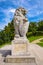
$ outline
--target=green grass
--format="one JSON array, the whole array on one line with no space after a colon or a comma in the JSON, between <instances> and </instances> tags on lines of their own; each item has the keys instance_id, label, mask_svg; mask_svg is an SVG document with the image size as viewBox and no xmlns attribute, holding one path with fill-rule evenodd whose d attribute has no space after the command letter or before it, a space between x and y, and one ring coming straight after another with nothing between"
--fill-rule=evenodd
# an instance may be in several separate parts
<instances>
[{"instance_id":1,"label":"green grass","mask_svg":"<svg viewBox=\"0 0 43 65\"><path fill-rule=\"evenodd\" d=\"M43 42L43 38L42 40L39 41L42 42Z\"/></svg>"},{"instance_id":2,"label":"green grass","mask_svg":"<svg viewBox=\"0 0 43 65\"><path fill-rule=\"evenodd\" d=\"M35 43L38 45L42 47L43 47L43 43L41 42L39 43Z\"/></svg>"},{"instance_id":3,"label":"green grass","mask_svg":"<svg viewBox=\"0 0 43 65\"><path fill-rule=\"evenodd\" d=\"M37 44L42 47L43 47L43 40L40 40L39 44L38 42Z\"/></svg>"},{"instance_id":4,"label":"green grass","mask_svg":"<svg viewBox=\"0 0 43 65\"><path fill-rule=\"evenodd\" d=\"M40 38L43 38L43 36L30 36L32 37L28 37L28 40L31 42Z\"/></svg>"},{"instance_id":5,"label":"green grass","mask_svg":"<svg viewBox=\"0 0 43 65\"><path fill-rule=\"evenodd\" d=\"M1 45L0 44L0 48L4 47L6 45L10 45L12 43L10 42L6 43L5 43Z\"/></svg>"}]
</instances>

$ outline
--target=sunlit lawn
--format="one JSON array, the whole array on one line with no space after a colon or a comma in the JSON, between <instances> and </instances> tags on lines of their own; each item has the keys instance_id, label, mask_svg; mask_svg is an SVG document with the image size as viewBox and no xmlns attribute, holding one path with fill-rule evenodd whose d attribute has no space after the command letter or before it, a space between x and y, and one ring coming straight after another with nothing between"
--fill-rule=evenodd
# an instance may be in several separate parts
<instances>
[{"instance_id":1,"label":"sunlit lawn","mask_svg":"<svg viewBox=\"0 0 43 65\"><path fill-rule=\"evenodd\" d=\"M43 38L43 36L30 36L32 37L28 37L28 40L31 42L40 38Z\"/></svg>"},{"instance_id":2,"label":"sunlit lawn","mask_svg":"<svg viewBox=\"0 0 43 65\"><path fill-rule=\"evenodd\" d=\"M5 43L1 45L0 44L0 48L5 46L6 45L10 45L12 43L10 42L6 43Z\"/></svg>"},{"instance_id":3,"label":"sunlit lawn","mask_svg":"<svg viewBox=\"0 0 43 65\"><path fill-rule=\"evenodd\" d=\"M42 47L43 47L43 38L42 41L41 39L39 43L37 43L37 44Z\"/></svg>"}]
</instances>

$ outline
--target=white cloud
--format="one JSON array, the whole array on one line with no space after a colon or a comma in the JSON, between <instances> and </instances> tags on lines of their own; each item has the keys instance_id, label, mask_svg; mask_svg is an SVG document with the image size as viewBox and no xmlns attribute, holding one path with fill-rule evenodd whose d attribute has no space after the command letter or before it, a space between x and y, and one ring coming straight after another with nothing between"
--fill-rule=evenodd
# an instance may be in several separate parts
<instances>
[{"instance_id":1,"label":"white cloud","mask_svg":"<svg viewBox=\"0 0 43 65\"><path fill-rule=\"evenodd\" d=\"M0 26L1 30L2 29L6 26L4 25L8 25L9 21L10 23L13 18L15 11L15 9L13 8L9 8L7 9L3 9L1 10L4 14L5 17L1 20L5 23L1 25L3 26ZM2 27L2 28L1 29L1 27Z\"/></svg>"},{"instance_id":2,"label":"white cloud","mask_svg":"<svg viewBox=\"0 0 43 65\"><path fill-rule=\"evenodd\" d=\"M39 15L43 13L43 11L39 11L39 13L37 10L37 15Z\"/></svg>"},{"instance_id":3,"label":"white cloud","mask_svg":"<svg viewBox=\"0 0 43 65\"><path fill-rule=\"evenodd\" d=\"M11 13L9 12L15 13L15 9L13 8L7 8L9 9L4 9L3 12L4 12Z\"/></svg>"},{"instance_id":4,"label":"white cloud","mask_svg":"<svg viewBox=\"0 0 43 65\"><path fill-rule=\"evenodd\" d=\"M15 9L10 9L9 12L15 13Z\"/></svg>"},{"instance_id":5,"label":"white cloud","mask_svg":"<svg viewBox=\"0 0 43 65\"><path fill-rule=\"evenodd\" d=\"M11 8L3 10L3 12L5 16L4 20L6 21L4 22L10 22L12 20L10 20L13 16L15 12L15 9L14 8Z\"/></svg>"}]
</instances>

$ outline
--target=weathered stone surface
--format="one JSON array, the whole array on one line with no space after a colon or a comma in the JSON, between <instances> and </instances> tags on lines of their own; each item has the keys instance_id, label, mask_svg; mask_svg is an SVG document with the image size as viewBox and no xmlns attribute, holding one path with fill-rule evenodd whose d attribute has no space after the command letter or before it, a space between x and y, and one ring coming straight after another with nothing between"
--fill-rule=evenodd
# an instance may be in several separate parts
<instances>
[{"instance_id":1,"label":"weathered stone surface","mask_svg":"<svg viewBox=\"0 0 43 65\"><path fill-rule=\"evenodd\" d=\"M11 63L35 63L36 61L35 62L35 57L30 55L30 56L25 55L27 56L23 56L19 55L21 56L7 56L5 59L6 62Z\"/></svg>"},{"instance_id":2,"label":"weathered stone surface","mask_svg":"<svg viewBox=\"0 0 43 65\"><path fill-rule=\"evenodd\" d=\"M12 42L12 55L19 55L26 54L28 51L28 40L26 38L22 37L18 38L15 38Z\"/></svg>"},{"instance_id":3,"label":"weathered stone surface","mask_svg":"<svg viewBox=\"0 0 43 65\"><path fill-rule=\"evenodd\" d=\"M22 37L26 36L26 34L28 30L29 24L28 20L25 15L26 15L26 10L25 9L21 7L21 8L16 9L14 17L14 23L15 33L15 37Z\"/></svg>"},{"instance_id":4,"label":"weathered stone surface","mask_svg":"<svg viewBox=\"0 0 43 65\"><path fill-rule=\"evenodd\" d=\"M1 53L0 56L0 61L1 63L4 59L4 56L3 58Z\"/></svg>"}]
</instances>

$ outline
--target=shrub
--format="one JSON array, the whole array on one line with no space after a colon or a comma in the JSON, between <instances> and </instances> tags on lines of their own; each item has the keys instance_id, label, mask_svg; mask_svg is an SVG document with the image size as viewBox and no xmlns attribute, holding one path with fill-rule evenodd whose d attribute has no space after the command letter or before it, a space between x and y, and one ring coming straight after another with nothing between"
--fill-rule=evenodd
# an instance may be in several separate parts
<instances>
[{"instance_id":1,"label":"shrub","mask_svg":"<svg viewBox=\"0 0 43 65\"><path fill-rule=\"evenodd\" d=\"M27 32L27 37L34 36L43 36L43 31L36 31L36 33L34 34L31 32Z\"/></svg>"}]
</instances>

